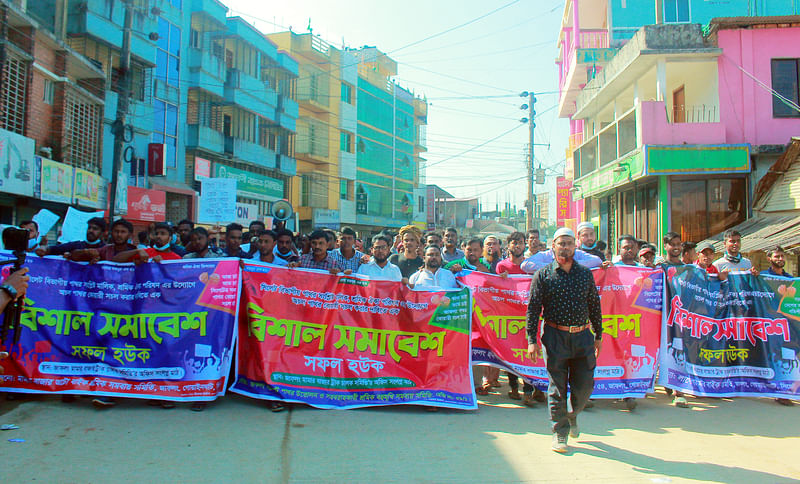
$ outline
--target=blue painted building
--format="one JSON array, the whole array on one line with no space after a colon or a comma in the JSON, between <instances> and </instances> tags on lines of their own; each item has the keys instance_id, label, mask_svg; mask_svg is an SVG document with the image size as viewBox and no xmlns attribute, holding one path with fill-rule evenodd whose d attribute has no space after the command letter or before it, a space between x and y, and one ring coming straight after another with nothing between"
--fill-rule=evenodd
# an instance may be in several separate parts
<instances>
[{"instance_id":1,"label":"blue painted building","mask_svg":"<svg viewBox=\"0 0 800 484\"><path fill-rule=\"evenodd\" d=\"M295 175L294 138L298 108L294 96L298 67L296 62L251 25L239 17L227 17L227 7L216 0L134 0L131 67L132 91L128 120L132 129L123 170L129 184L166 192L166 219L172 221L195 217L200 176L216 176L222 172L244 178L250 177L258 186L269 186L268 194L244 190L238 200L249 207L250 218L268 215L271 201L289 196L289 178ZM103 127L102 176L110 181L113 169L113 137L111 126L116 118L118 91L117 83L125 11L123 3L105 0L86 0L75 2L53 1L68 8L67 38L70 45L105 71L106 98ZM165 144L165 176L130 176L140 164L130 159L147 159L149 143Z\"/></svg>"}]
</instances>

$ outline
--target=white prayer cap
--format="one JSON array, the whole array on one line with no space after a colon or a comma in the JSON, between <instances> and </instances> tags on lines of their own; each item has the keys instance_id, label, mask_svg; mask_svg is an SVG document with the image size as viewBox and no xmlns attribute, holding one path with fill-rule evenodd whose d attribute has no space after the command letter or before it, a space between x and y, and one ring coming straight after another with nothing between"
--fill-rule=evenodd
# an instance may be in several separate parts
<instances>
[{"instance_id":1,"label":"white prayer cap","mask_svg":"<svg viewBox=\"0 0 800 484\"><path fill-rule=\"evenodd\" d=\"M575 235L573 231L569 228L565 227L562 227L557 229L553 237L553 241L557 240L558 238L562 236L566 236L570 237L574 239Z\"/></svg>"},{"instance_id":2,"label":"white prayer cap","mask_svg":"<svg viewBox=\"0 0 800 484\"><path fill-rule=\"evenodd\" d=\"M579 233L584 229L590 229L594 230L594 226L591 222L585 221L586 222L581 222L577 227L577 233Z\"/></svg>"}]
</instances>

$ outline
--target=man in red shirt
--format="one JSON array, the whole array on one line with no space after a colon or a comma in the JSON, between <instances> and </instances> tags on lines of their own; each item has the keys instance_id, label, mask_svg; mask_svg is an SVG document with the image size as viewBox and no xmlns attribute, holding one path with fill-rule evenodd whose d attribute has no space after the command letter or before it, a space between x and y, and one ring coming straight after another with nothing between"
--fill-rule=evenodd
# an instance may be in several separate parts
<instances>
[{"instance_id":1,"label":"man in red shirt","mask_svg":"<svg viewBox=\"0 0 800 484\"><path fill-rule=\"evenodd\" d=\"M513 232L507 236L507 244L508 258L497 263L496 269L496 273L504 277L510 274L527 274L519 267L524 259L525 245L525 235L521 232Z\"/></svg>"},{"instance_id":2,"label":"man in red shirt","mask_svg":"<svg viewBox=\"0 0 800 484\"><path fill-rule=\"evenodd\" d=\"M171 250L172 227L165 223L156 223L154 230L154 239L153 246L145 249L136 249L120 253L113 257L113 261L118 262L133 262L138 263L150 261L155 262L160 262L164 260L179 260L183 258Z\"/></svg>"},{"instance_id":3,"label":"man in red shirt","mask_svg":"<svg viewBox=\"0 0 800 484\"><path fill-rule=\"evenodd\" d=\"M714 252L713 246L710 243L704 242L697 245L696 249L697 257L695 264L698 267L706 270L708 274L715 274L719 276L720 281L727 280L728 270L723 271L722 273L712 264Z\"/></svg>"}]
</instances>

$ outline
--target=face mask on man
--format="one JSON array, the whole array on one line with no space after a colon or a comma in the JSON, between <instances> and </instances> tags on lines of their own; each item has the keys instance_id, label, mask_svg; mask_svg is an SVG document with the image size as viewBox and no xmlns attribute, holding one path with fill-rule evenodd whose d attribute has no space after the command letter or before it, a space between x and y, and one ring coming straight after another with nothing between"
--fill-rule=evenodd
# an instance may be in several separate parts
<instances>
[{"instance_id":1,"label":"face mask on man","mask_svg":"<svg viewBox=\"0 0 800 484\"><path fill-rule=\"evenodd\" d=\"M154 244L154 249L158 251L167 251L169 248L171 244L169 243L166 244L162 246L155 246Z\"/></svg>"}]
</instances>

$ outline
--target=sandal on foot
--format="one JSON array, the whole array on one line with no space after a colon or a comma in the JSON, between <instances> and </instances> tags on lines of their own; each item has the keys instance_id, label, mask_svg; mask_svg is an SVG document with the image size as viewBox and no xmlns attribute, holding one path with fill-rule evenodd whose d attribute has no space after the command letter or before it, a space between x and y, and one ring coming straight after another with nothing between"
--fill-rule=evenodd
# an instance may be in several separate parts
<instances>
[{"instance_id":1,"label":"sandal on foot","mask_svg":"<svg viewBox=\"0 0 800 484\"><path fill-rule=\"evenodd\" d=\"M518 390L512 390L508 392L508 397L512 400L521 400L522 396L521 398L520 394Z\"/></svg>"}]
</instances>

